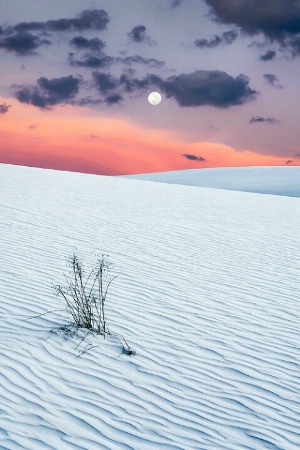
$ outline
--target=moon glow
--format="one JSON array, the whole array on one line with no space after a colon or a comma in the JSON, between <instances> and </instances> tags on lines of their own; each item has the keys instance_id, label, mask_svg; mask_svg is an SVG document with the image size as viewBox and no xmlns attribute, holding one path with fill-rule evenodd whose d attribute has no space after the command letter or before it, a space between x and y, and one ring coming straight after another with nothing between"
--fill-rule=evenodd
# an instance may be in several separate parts
<instances>
[{"instance_id":1,"label":"moon glow","mask_svg":"<svg viewBox=\"0 0 300 450\"><path fill-rule=\"evenodd\" d=\"M161 97L160 93L156 92L151 92L148 97L148 102L152 105L158 105L161 101Z\"/></svg>"}]
</instances>

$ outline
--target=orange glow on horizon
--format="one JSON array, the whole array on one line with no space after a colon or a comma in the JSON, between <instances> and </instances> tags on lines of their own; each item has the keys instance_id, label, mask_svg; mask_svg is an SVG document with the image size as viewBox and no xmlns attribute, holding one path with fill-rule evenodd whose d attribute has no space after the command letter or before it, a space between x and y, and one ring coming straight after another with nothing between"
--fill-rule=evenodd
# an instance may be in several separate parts
<instances>
[{"instance_id":1,"label":"orange glow on horizon","mask_svg":"<svg viewBox=\"0 0 300 450\"><path fill-rule=\"evenodd\" d=\"M236 151L230 147L221 144L205 142L195 143L186 143L173 131L155 130L139 126L132 121L102 116L99 112L93 111L87 108L70 106L58 107L50 113L9 99L5 101L12 106L7 114L0 116L0 163L4 163L96 174L114 175L155 172L198 168L253 166L281 166L286 164L286 158L262 155L249 151ZM191 160L192 157L202 157L204 161ZM293 161L290 165L300 165L300 160ZM190 154L189 158L182 156Z\"/></svg>"}]
</instances>

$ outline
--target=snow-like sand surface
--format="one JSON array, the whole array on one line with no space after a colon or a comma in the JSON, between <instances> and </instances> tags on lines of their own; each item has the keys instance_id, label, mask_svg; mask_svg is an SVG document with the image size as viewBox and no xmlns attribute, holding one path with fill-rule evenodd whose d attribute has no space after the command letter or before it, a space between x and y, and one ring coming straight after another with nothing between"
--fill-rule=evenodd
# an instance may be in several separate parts
<instances>
[{"instance_id":1,"label":"snow-like sand surface","mask_svg":"<svg viewBox=\"0 0 300 450\"><path fill-rule=\"evenodd\" d=\"M281 195L295 197L300 197L300 167L285 167L245 167L223 168L195 169L135 175L125 176L127 178L133 178L143 180L177 184L225 189L248 192L262 193L276 195Z\"/></svg>"},{"instance_id":2,"label":"snow-like sand surface","mask_svg":"<svg viewBox=\"0 0 300 450\"><path fill-rule=\"evenodd\" d=\"M6 165L0 165L1 188L0 293L0 449L56 449L213 450L257 450L261 449L300 450L300 351L299 244L300 201L294 198L166 184ZM107 320L111 330L121 334L136 351L136 356L122 355L119 343L111 337L94 336L91 343L98 346L79 357L78 339L62 335L55 328L68 323L65 314L59 311L32 319L28 318L65 306L51 289L51 283L64 283L65 258L75 250L87 265L94 262L93 252L108 253L118 275L109 292L107 302Z\"/></svg>"}]
</instances>

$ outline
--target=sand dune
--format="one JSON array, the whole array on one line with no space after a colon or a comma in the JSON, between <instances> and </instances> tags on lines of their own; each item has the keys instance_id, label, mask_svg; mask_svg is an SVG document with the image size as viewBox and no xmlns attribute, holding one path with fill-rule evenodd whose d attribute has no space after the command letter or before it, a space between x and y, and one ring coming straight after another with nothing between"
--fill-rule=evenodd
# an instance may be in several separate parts
<instances>
[{"instance_id":1,"label":"sand dune","mask_svg":"<svg viewBox=\"0 0 300 450\"><path fill-rule=\"evenodd\" d=\"M0 165L2 192L0 208L1 237L0 316L0 449L51 449L218 450L257 450L264 449L296 450L300 448L300 407L299 384L300 362L299 242L300 202L294 198L158 183L5 165ZM57 329L69 321L63 310L32 318L49 310L63 309L64 305L51 291L51 283L64 283L65 259L75 250L87 264L94 263L93 253L108 253L118 277L112 285L107 299L107 319L111 330L124 336L137 353L134 357L123 355L118 342L111 337L90 336L92 344L98 346L78 357L83 345L76 349L80 338L66 336Z\"/></svg>"},{"instance_id":2,"label":"sand dune","mask_svg":"<svg viewBox=\"0 0 300 450\"><path fill-rule=\"evenodd\" d=\"M291 167L245 167L223 168L195 169L135 175L126 176L126 178L131 178L149 181L154 181L167 183L206 187L247 192L251 192L294 197L300 197L300 167L295 166Z\"/></svg>"}]
</instances>

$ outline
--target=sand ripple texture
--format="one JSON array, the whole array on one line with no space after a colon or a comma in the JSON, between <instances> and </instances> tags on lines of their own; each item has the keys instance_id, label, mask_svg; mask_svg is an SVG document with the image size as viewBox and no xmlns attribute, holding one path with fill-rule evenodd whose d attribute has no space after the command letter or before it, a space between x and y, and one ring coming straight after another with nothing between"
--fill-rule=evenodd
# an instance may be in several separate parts
<instances>
[{"instance_id":1,"label":"sand ripple texture","mask_svg":"<svg viewBox=\"0 0 300 450\"><path fill-rule=\"evenodd\" d=\"M300 446L300 334L299 255L300 201L296 198L210 189L12 166L1 164L0 239L1 274L0 280L0 448L15 450L132 450L262 450L298 450ZM65 258L75 250L87 265L94 262L93 252L109 254L117 277L109 292L107 302L107 320L111 330L124 336L137 353L134 357L123 355L118 342L111 337L90 337L94 348L79 356L79 338L60 334L57 328L68 322L63 310L32 318L47 311L64 309L64 305L51 290L51 283L64 283Z\"/></svg>"}]
</instances>

